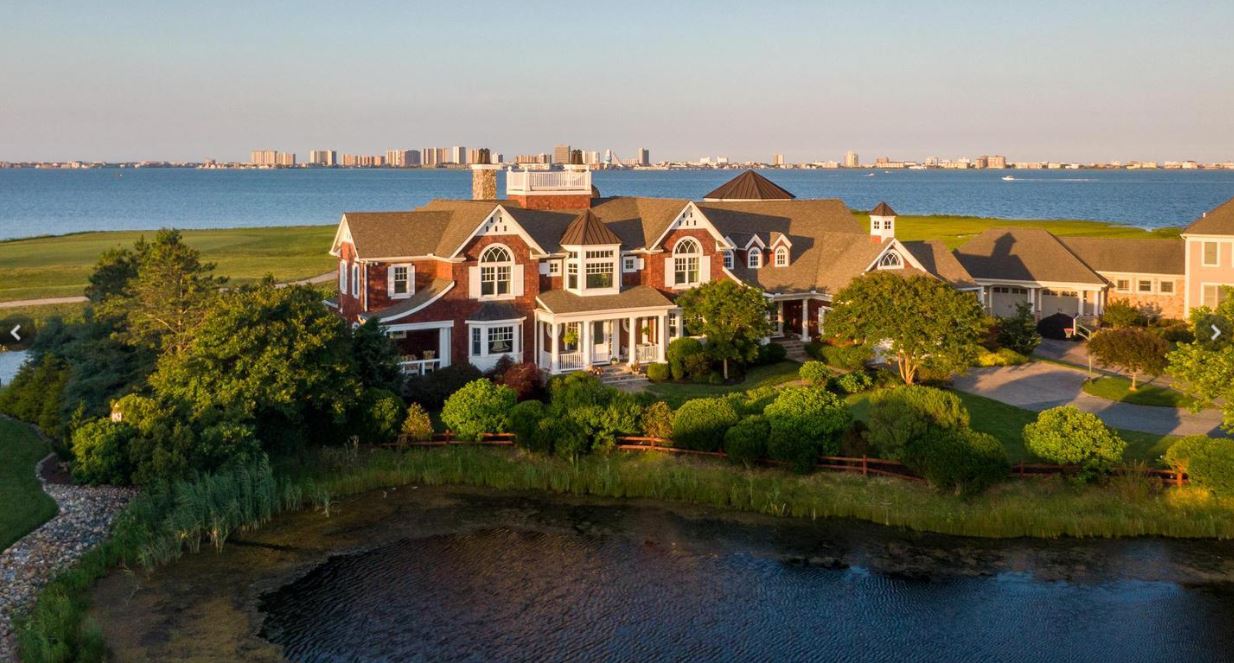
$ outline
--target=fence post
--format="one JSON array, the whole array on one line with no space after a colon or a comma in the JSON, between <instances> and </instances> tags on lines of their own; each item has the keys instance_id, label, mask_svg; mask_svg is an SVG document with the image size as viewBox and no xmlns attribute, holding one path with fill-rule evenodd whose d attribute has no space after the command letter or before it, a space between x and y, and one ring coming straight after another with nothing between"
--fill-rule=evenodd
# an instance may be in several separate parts
<instances>
[{"instance_id":1,"label":"fence post","mask_svg":"<svg viewBox=\"0 0 1234 663\"><path fill-rule=\"evenodd\" d=\"M868 467L867 456L863 454L862 461L862 468L863 476L868 476Z\"/></svg>"}]
</instances>

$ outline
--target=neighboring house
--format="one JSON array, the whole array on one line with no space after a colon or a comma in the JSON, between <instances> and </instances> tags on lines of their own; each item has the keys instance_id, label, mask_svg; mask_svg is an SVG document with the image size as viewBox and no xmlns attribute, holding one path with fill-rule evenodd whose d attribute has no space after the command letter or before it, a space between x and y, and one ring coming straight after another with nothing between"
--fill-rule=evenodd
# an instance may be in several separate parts
<instances>
[{"instance_id":1,"label":"neighboring house","mask_svg":"<svg viewBox=\"0 0 1234 663\"><path fill-rule=\"evenodd\" d=\"M417 374L464 360L486 370L505 357L558 373L613 362L644 363L664 360L668 341L682 334L680 312L674 302L679 292L722 278L761 287L775 306L776 333L808 338L818 333L833 294L858 275L875 269L927 274L976 293L980 287L941 243L896 241L894 210L881 203L866 229L840 200L802 200L750 170L696 201L597 195L587 170L560 171L509 171L506 200L435 201L409 212L348 212L342 216L330 253L338 258L339 296L327 302L353 325L377 318L407 356L404 369ZM495 191L492 169L474 168L473 193Z\"/></svg>"},{"instance_id":2,"label":"neighboring house","mask_svg":"<svg viewBox=\"0 0 1234 663\"><path fill-rule=\"evenodd\" d=\"M1192 309L1204 306L1213 308L1231 295L1227 288L1234 287L1234 198L1205 214L1186 228L1182 234L1185 245L1185 280L1184 309L1188 314Z\"/></svg>"}]
</instances>

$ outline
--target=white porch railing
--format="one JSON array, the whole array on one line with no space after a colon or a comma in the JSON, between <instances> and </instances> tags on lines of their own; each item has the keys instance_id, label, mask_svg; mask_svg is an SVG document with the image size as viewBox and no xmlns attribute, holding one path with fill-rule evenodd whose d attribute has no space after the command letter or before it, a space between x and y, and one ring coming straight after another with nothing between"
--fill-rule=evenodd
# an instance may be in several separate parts
<instances>
[{"instance_id":1,"label":"white porch railing","mask_svg":"<svg viewBox=\"0 0 1234 663\"><path fill-rule=\"evenodd\" d=\"M584 359L582 351L567 353L561 353L559 356L559 371L578 370L584 368Z\"/></svg>"},{"instance_id":2,"label":"white porch railing","mask_svg":"<svg viewBox=\"0 0 1234 663\"><path fill-rule=\"evenodd\" d=\"M658 360L657 353L657 346L652 344L639 344L636 349L636 355L637 361L641 364L654 363Z\"/></svg>"},{"instance_id":3,"label":"white porch railing","mask_svg":"<svg viewBox=\"0 0 1234 663\"><path fill-rule=\"evenodd\" d=\"M507 194L523 194L548 191L576 191L590 193L591 189L591 171L512 171L507 172Z\"/></svg>"},{"instance_id":4,"label":"white porch railing","mask_svg":"<svg viewBox=\"0 0 1234 663\"><path fill-rule=\"evenodd\" d=\"M402 361L399 363L400 369L404 375L415 376L425 375L434 371L440 368L441 359L425 359L423 360L412 360Z\"/></svg>"}]
</instances>

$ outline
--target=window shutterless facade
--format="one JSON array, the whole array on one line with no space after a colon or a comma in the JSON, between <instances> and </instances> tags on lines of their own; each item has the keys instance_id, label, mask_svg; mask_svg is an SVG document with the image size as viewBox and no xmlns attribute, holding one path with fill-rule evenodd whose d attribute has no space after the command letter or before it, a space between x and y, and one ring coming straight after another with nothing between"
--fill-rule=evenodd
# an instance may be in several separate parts
<instances>
[{"instance_id":1,"label":"window shutterless facade","mask_svg":"<svg viewBox=\"0 0 1234 663\"><path fill-rule=\"evenodd\" d=\"M723 253L723 263L725 268L730 270L734 268L735 264L734 258L734 254L733 250L725 250Z\"/></svg>"},{"instance_id":2,"label":"window shutterless facade","mask_svg":"<svg viewBox=\"0 0 1234 663\"><path fill-rule=\"evenodd\" d=\"M1214 267L1219 266L1219 253L1220 243L1215 241L1206 241L1202 243L1202 266L1209 267Z\"/></svg>"},{"instance_id":3,"label":"window shutterless facade","mask_svg":"<svg viewBox=\"0 0 1234 663\"><path fill-rule=\"evenodd\" d=\"M589 262L585 264L586 286L589 289L611 288L613 284L613 264L607 261L601 262Z\"/></svg>"},{"instance_id":4,"label":"window shutterless facade","mask_svg":"<svg viewBox=\"0 0 1234 663\"><path fill-rule=\"evenodd\" d=\"M348 291L348 266L346 261L340 261L338 271L338 287L340 294L346 294Z\"/></svg>"},{"instance_id":5,"label":"window shutterless facade","mask_svg":"<svg viewBox=\"0 0 1234 663\"><path fill-rule=\"evenodd\" d=\"M1174 281L1168 280L1161 280L1158 285L1159 292L1162 294L1174 294Z\"/></svg>"},{"instance_id":6,"label":"window shutterless facade","mask_svg":"<svg viewBox=\"0 0 1234 663\"><path fill-rule=\"evenodd\" d=\"M353 264L351 270L351 291L353 297L359 297L360 293L360 268L359 264Z\"/></svg>"},{"instance_id":7,"label":"window shutterless facade","mask_svg":"<svg viewBox=\"0 0 1234 663\"><path fill-rule=\"evenodd\" d=\"M511 276L513 264L513 259L508 249L502 246L494 245L486 249L480 257L481 296L488 297L506 296L511 294Z\"/></svg>"},{"instance_id":8,"label":"window shutterless facade","mask_svg":"<svg viewBox=\"0 0 1234 663\"><path fill-rule=\"evenodd\" d=\"M697 242L691 238L686 238L678 241L674 248L674 283L678 285L694 285L699 283L699 263L701 255L701 250Z\"/></svg>"},{"instance_id":9,"label":"window shutterless facade","mask_svg":"<svg viewBox=\"0 0 1234 663\"><path fill-rule=\"evenodd\" d=\"M754 248L750 248L747 252L747 267L751 269L757 269L762 267L762 253L760 249Z\"/></svg>"},{"instance_id":10,"label":"window shutterless facade","mask_svg":"<svg viewBox=\"0 0 1234 663\"><path fill-rule=\"evenodd\" d=\"M391 298L405 298L412 294L411 266L406 264L391 265L389 290Z\"/></svg>"},{"instance_id":11,"label":"window shutterless facade","mask_svg":"<svg viewBox=\"0 0 1234 663\"><path fill-rule=\"evenodd\" d=\"M775 251L775 266L780 267L787 266L789 263L789 252L786 247L780 246Z\"/></svg>"}]
</instances>

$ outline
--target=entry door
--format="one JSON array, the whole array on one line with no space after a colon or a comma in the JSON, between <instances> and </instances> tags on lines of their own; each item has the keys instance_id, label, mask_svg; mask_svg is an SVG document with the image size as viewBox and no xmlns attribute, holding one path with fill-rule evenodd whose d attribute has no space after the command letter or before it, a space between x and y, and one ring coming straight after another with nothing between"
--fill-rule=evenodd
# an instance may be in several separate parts
<instances>
[{"instance_id":1,"label":"entry door","mask_svg":"<svg viewBox=\"0 0 1234 663\"><path fill-rule=\"evenodd\" d=\"M802 328L802 316L803 310L801 301L784 302L784 319L783 334L790 334L800 335Z\"/></svg>"},{"instance_id":2,"label":"entry door","mask_svg":"<svg viewBox=\"0 0 1234 663\"><path fill-rule=\"evenodd\" d=\"M593 349L593 361L598 362L609 362L611 354L612 321L598 321L592 323L592 336L594 340Z\"/></svg>"}]
</instances>

